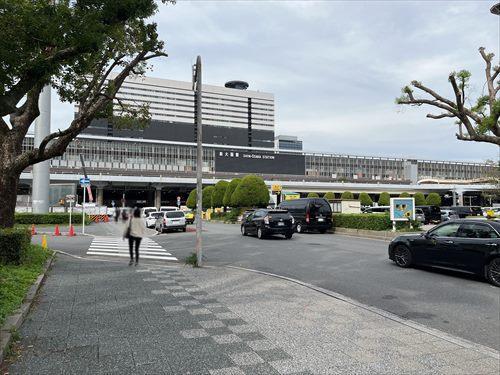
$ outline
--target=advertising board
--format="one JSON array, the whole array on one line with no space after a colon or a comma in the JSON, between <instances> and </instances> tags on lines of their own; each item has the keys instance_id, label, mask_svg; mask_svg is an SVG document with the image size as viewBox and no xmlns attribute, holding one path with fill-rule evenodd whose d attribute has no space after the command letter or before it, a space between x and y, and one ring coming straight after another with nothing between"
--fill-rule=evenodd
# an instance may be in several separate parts
<instances>
[{"instance_id":1,"label":"advertising board","mask_svg":"<svg viewBox=\"0 0 500 375\"><path fill-rule=\"evenodd\" d=\"M402 221L415 220L415 209L414 198L390 198L390 221Z\"/></svg>"}]
</instances>

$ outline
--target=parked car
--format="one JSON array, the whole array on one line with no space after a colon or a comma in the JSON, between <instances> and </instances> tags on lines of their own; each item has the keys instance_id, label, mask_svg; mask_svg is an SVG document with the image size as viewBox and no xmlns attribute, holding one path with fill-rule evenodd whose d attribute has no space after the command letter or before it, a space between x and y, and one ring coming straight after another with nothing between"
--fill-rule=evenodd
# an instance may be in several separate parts
<instances>
[{"instance_id":1,"label":"parked car","mask_svg":"<svg viewBox=\"0 0 500 375\"><path fill-rule=\"evenodd\" d=\"M193 224L195 219L195 215L194 211L190 210L185 210L183 211L185 216L186 222L188 224Z\"/></svg>"},{"instance_id":2,"label":"parked car","mask_svg":"<svg viewBox=\"0 0 500 375\"><path fill-rule=\"evenodd\" d=\"M447 269L451 269L467 273L474 274L487 278L491 284L500 287L500 223L491 221L479 221L472 219L463 219L459 220L452 220L441 224L422 234L404 235L394 238L389 245L388 252L390 258L400 267L406 268L412 265L424 265Z\"/></svg>"},{"instance_id":3,"label":"parked car","mask_svg":"<svg viewBox=\"0 0 500 375\"><path fill-rule=\"evenodd\" d=\"M170 230L181 230L186 233L186 221L184 213L179 210L175 211L169 211L159 212L162 214L156 219L155 226L156 230L161 233Z\"/></svg>"},{"instance_id":4,"label":"parked car","mask_svg":"<svg viewBox=\"0 0 500 375\"><path fill-rule=\"evenodd\" d=\"M439 206L424 205L422 206L416 206L416 209L422 209L425 215L425 219L424 224L435 223L440 223L441 221L441 210Z\"/></svg>"},{"instance_id":5,"label":"parked car","mask_svg":"<svg viewBox=\"0 0 500 375\"><path fill-rule=\"evenodd\" d=\"M453 210L449 209L441 209L441 220L442 222L452 220L459 219L459 217L457 213Z\"/></svg>"},{"instance_id":6,"label":"parked car","mask_svg":"<svg viewBox=\"0 0 500 375\"><path fill-rule=\"evenodd\" d=\"M174 206L161 206L160 208L160 212L174 211L178 211L179 209L178 207Z\"/></svg>"},{"instance_id":7,"label":"parked car","mask_svg":"<svg viewBox=\"0 0 500 375\"><path fill-rule=\"evenodd\" d=\"M415 220L420 222L421 223L425 223L426 220L424 211L420 208L416 208L415 211Z\"/></svg>"},{"instance_id":8,"label":"parked car","mask_svg":"<svg viewBox=\"0 0 500 375\"><path fill-rule=\"evenodd\" d=\"M251 234L255 235L260 239L261 239L269 235L282 234L288 239L292 238L294 230L294 219L288 211L280 209L259 209L247 216L241 225L241 232L243 236Z\"/></svg>"},{"instance_id":9,"label":"parked car","mask_svg":"<svg viewBox=\"0 0 500 375\"><path fill-rule=\"evenodd\" d=\"M332 225L332 210L328 201L322 198L300 198L302 199L289 200L281 202L278 208L288 210L295 220L295 228L298 233L305 231L317 230L321 233L325 233Z\"/></svg>"},{"instance_id":10,"label":"parked car","mask_svg":"<svg viewBox=\"0 0 500 375\"><path fill-rule=\"evenodd\" d=\"M456 212L460 219L461 218L465 218L469 216L482 216L482 211L481 207L477 206L452 206L450 207L441 207L444 209L450 209Z\"/></svg>"},{"instance_id":11,"label":"parked car","mask_svg":"<svg viewBox=\"0 0 500 375\"><path fill-rule=\"evenodd\" d=\"M156 223L157 218L162 215L162 213L157 211L153 211L155 212L149 212L145 219L146 227L149 228L154 228Z\"/></svg>"},{"instance_id":12,"label":"parked car","mask_svg":"<svg viewBox=\"0 0 500 375\"><path fill-rule=\"evenodd\" d=\"M141 210L141 215L146 218L150 212L156 212L158 211L156 207L143 207Z\"/></svg>"}]
</instances>

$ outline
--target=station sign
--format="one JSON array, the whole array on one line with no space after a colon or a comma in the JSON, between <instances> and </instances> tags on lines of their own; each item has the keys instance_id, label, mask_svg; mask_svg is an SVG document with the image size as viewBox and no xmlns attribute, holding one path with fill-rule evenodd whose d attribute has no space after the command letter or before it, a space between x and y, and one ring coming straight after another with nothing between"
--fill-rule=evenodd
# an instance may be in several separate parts
<instances>
[{"instance_id":1,"label":"station sign","mask_svg":"<svg viewBox=\"0 0 500 375\"><path fill-rule=\"evenodd\" d=\"M215 172L222 172L247 173L255 173L277 175L275 174L305 175L305 156L301 154L290 154L278 152L267 152L239 150L219 149L215 151Z\"/></svg>"}]
</instances>

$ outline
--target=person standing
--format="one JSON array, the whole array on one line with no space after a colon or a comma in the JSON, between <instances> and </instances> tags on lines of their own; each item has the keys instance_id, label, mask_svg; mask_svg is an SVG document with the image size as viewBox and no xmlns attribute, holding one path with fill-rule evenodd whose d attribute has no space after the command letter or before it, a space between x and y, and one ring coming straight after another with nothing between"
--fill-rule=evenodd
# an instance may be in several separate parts
<instances>
[{"instance_id":1,"label":"person standing","mask_svg":"<svg viewBox=\"0 0 500 375\"><path fill-rule=\"evenodd\" d=\"M145 234L145 225L141 217L140 209L136 207L131 214L124 232L124 238L128 238L129 245L130 259L129 265L132 265L134 261L134 247L135 249L135 264L137 267L139 260L139 249L141 241Z\"/></svg>"}]
</instances>

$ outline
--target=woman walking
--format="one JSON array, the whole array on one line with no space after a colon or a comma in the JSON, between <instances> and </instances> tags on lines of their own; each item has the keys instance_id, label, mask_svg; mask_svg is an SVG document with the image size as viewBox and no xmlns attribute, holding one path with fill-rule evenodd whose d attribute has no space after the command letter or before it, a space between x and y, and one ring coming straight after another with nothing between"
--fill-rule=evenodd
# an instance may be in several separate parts
<instances>
[{"instance_id":1,"label":"woman walking","mask_svg":"<svg viewBox=\"0 0 500 375\"><path fill-rule=\"evenodd\" d=\"M145 225L141 217L140 213L140 209L136 207L131 215L126 227L125 226L124 238L128 238L129 243L130 259L129 265L132 265L134 260L133 251L135 245L135 264L137 267L139 260L139 249L141 241L145 234Z\"/></svg>"}]
</instances>

